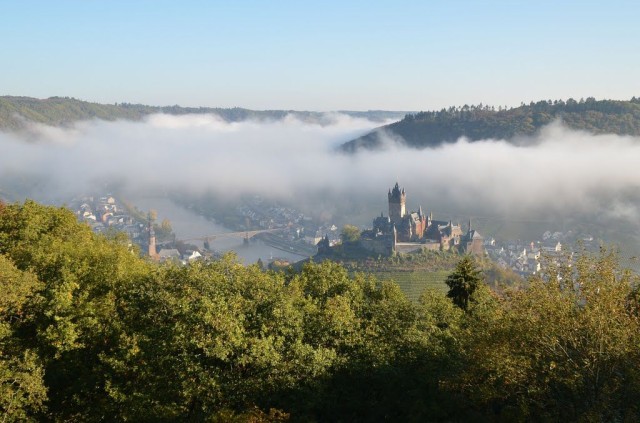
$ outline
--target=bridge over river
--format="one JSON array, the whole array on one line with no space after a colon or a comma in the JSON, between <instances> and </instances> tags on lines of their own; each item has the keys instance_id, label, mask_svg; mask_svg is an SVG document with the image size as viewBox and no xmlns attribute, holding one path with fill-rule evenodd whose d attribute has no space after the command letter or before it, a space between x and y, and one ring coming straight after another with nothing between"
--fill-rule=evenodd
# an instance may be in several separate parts
<instances>
[{"instance_id":1,"label":"bridge over river","mask_svg":"<svg viewBox=\"0 0 640 423\"><path fill-rule=\"evenodd\" d=\"M276 229L253 230L242 231L236 232L223 232L207 235L175 240L178 242L190 242L197 241L210 242L216 239L223 238L242 238L247 242L256 235L264 233L270 233L279 232L284 230L287 228L274 228Z\"/></svg>"},{"instance_id":2,"label":"bridge over river","mask_svg":"<svg viewBox=\"0 0 640 423\"><path fill-rule=\"evenodd\" d=\"M204 243L208 243L211 249L224 252L233 251L246 263L253 263L260 258L266 262L271 258L280 257L293 262L313 255L310 251L304 250L300 251L286 240L276 235L287 228L283 228L237 231L232 230L199 214L193 210L179 205L166 198L148 196L150 197L138 197L131 200L138 207L146 210L153 209L157 211L158 222L165 218L170 221L177 240L203 247ZM246 242L246 240L255 240L255 242Z\"/></svg>"}]
</instances>

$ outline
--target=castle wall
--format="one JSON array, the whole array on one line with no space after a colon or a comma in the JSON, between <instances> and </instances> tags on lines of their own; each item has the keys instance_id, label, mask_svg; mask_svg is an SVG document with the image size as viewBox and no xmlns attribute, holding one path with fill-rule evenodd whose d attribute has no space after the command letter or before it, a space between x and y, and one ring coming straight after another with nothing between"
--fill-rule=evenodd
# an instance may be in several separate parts
<instances>
[{"instance_id":1,"label":"castle wall","mask_svg":"<svg viewBox=\"0 0 640 423\"><path fill-rule=\"evenodd\" d=\"M385 236L381 236L374 239L360 239L360 244L363 248L376 254L385 255L390 255L392 252L392 241L389 237Z\"/></svg>"},{"instance_id":2,"label":"castle wall","mask_svg":"<svg viewBox=\"0 0 640 423\"><path fill-rule=\"evenodd\" d=\"M425 244L421 243L407 242L398 242L396 245L396 252L401 253L408 253L420 251L425 247Z\"/></svg>"},{"instance_id":3,"label":"castle wall","mask_svg":"<svg viewBox=\"0 0 640 423\"><path fill-rule=\"evenodd\" d=\"M441 248L441 246L439 242L435 241L427 241L426 243L422 244L421 244L424 249L431 251L439 251Z\"/></svg>"}]
</instances>

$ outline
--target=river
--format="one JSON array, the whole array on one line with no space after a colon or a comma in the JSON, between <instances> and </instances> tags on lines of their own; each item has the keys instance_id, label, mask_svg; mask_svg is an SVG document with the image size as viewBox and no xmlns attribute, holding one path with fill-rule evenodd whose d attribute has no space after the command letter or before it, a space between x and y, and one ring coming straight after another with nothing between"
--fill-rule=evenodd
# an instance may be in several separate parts
<instances>
[{"instance_id":1,"label":"river","mask_svg":"<svg viewBox=\"0 0 640 423\"><path fill-rule=\"evenodd\" d=\"M157 221L160 222L164 219L168 219L171 223L174 232L178 240L186 240L211 235L235 232L188 209L177 204L166 197L147 196L137 197L126 199L139 210L146 211L153 209L157 212ZM304 258L300 256L275 249L258 240L252 240L247 246L241 237L219 237L210 241L210 248L222 252L234 251L244 264L255 263L259 258L266 264L274 258L282 258L292 262L298 261ZM202 248L203 241L196 240L187 242Z\"/></svg>"}]
</instances>

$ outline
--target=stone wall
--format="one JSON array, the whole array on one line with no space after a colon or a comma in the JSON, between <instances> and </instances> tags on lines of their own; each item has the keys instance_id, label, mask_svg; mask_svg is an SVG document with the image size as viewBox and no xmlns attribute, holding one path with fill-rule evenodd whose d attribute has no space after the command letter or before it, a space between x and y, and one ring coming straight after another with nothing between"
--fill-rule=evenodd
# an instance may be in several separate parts
<instances>
[{"instance_id":1,"label":"stone wall","mask_svg":"<svg viewBox=\"0 0 640 423\"><path fill-rule=\"evenodd\" d=\"M386 256L391 255L392 251L391 244L390 240L386 236L381 236L374 239L361 238L359 242L362 247L363 248L376 254L384 255Z\"/></svg>"}]
</instances>

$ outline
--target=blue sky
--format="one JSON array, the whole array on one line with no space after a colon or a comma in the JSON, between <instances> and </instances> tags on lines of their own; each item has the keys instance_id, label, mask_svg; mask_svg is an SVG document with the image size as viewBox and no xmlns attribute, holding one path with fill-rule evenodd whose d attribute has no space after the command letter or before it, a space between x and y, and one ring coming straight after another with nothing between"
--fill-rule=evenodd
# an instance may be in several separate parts
<instances>
[{"instance_id":1,"label":"blue sky","mask_svg":"<svg viewBox=\"0 0 640 423\"><path fill-rule=\"evenodd\" d=\"M625 99L640 95L640 1L563 1L331 1L143 1L33 1L25 0L0 2L0 95L23 95L36 97L67 96L104 103L125 102L165 105L239 107L259 109L352 110L382 109L423 110L466 104L517 105L531 100L587 97Z\"/></svg>"}]
</instances>

